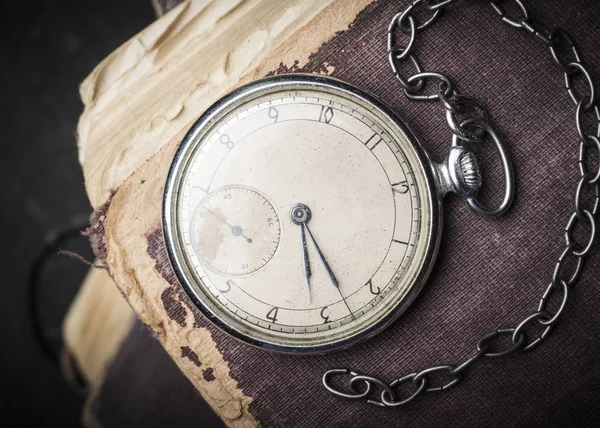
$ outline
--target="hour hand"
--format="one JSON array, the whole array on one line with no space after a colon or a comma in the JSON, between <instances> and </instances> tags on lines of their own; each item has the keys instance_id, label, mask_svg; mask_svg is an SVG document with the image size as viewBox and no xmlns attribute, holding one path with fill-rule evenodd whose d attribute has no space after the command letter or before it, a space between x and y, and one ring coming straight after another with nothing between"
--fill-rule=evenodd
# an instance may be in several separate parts
<instances>
[{"instance_id":1,"label":"hour hand","mask_svg":"<svg viewBox=\"0 0 600 428\"><path fill-rule=\"evenodd\" d=\"M309 302L312 300L311 295L310 283L311 271L310 262L308 254L305 228L306 226L306 222L310 217L310 212L306 206L298 204L291 209L290 216L294 223L300 226L301 232L302 255L303 261L303 269L307 283L309 295Z\"/></svg>"},{"instance_id":2,"label":"hour hand","mask_svg":"<svg viewBox=\"0 0 600 428\"><path fill-rule=\"evenodd\" d=\"M312 300L311 295L310 284L311 270L307 247L305 229L304 223L301 227L302 250L303 260L303 268L306 279L307 280L309 296L309 303Z\"/></svg>"},{"instance_id":3,"label":"hour hand","mask_svg":"<svg viewBox=\"0 0 600 428\"><path fill-rule=\"evenodd\" d=\"M311 276L310 260L309 259L306 240L306 236L305 232L304 225L302 225L301 230L302 249L303 261L303 267L305 276L308 280Z\"/></svg>"},{"instance_id":4,"label":"hour hand","mask_svg":"<svg viewBox=\"0 0 600 428\"><path fill-rule=\"evenodd\" d=\"M328 274L332 283L336 288L341 296L342 300L349 312L353 320L356 319L345 298L342 291L339 287L339 283L332 270L326 260L325 257L319 247L307 224L305 224L306 229L311 239Z\"/></svg>"},{"instance_id":5,"label":"hour hand","mask_svg":"<svg viewBox=\"0 0 600 428\"><path fill-rule=\"evenodd\" d=\"M309 228L308 223L311 218L311 211L305 204L297 204L292 207L290 214L291 220L296 224L301 226L302 232L303 254L304 258L305 274L307 273L306 267L308 262L308 257L306 245L305 228L308 233L327 272L333 284L337 288L339 288L339 283L325 258ZM310 268L309 266L307 278L310 276Z\"/></svg>"},{"instance_id":6,"label":"hour hand","mask_svg":"<svg viewBox=\"0 0 600 428\"><path fill-rule=\"evenodd\" d=\"M317 243L313 235L308 226L308 223L311 217L311 213L309 208L302 204L296 204L291 208L290 217L294 223L301 226L302 232L303 255L304 257L305 275L307 275L307 282L310 275L310 266L308 260L306 245L305 228L308 233L327 272L333 285L335 286L339 293L352 318L355 319L354 315L349 306L342 292L339 287L339 283ZM309 294L310 292L310 281L309 283Z\"/></svg>"}]
</instances>

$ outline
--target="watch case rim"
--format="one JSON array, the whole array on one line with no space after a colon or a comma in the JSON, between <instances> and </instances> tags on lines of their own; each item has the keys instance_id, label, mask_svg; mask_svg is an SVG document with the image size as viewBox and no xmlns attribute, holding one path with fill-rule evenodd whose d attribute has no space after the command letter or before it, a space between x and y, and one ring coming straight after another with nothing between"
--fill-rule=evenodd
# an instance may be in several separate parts
<instances>
[{"instance_id":1,"label":"watch case rim","mask_svg":"<svg viewBox=\"0 0 600 428\"><path fill-rule=\"evenodd\" d=\"M368 339L381 332L400 317L414 301L423 288L432 269L438 252L442 233L442 200L435 165L419 141L409 127L379 97L341 80L327 76L298 73L293 73L264 78L236 88L215 102L195 121L182 140L173 158L166 181L162 204L162 230L169 260L179 283L196 308L217 328L238 340L255 347L279 353L305 355L320 354L341 350ZM175 206L178 200L178 192L182 177L196 142L202 133L208 133L221 117L227 114L230 106L234 106L271 91L295 85L295 89L326 89L349 94L360 99L367 105L375 108L404 134L414 149L425 176L430 209L430 229L426 250L417 274L409 290L387 314L367 328L349 337L328 343L311 346L293 346L272 343L258 339L228 324L197 295L197 290L187 283L194 277L185 272L186 262L181 254L176 223Z\"/></svg>"}]
</instances>

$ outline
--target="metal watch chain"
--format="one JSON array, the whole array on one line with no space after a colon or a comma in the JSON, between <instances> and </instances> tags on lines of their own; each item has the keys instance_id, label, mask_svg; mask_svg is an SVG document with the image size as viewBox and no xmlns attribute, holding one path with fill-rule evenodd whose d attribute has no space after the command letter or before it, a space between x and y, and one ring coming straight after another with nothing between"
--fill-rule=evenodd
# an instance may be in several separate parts
<instances>
[{"instance_id":1,"label":"metal watch chain","mask_svg":"<svg viewBox=\"0 0 600 428\"><path fill-rule=\"evenodd\" d=\"M325 388L335 395L346 398L360 400L382 407L395 407L405 405L424 393L445 391L457 385L471 365L484 358L495 358L535 348L547 338L565 310L571 288L578 282L587 256L596 240L596 226L600 197L600 113L591 76L572 37L563 29L550 29L533 19L523 0L482 0L488 3L504 22L513 27L523 30L539 39L548 49L554 62L564 74L566 90L574 103L579 147L578 164L580 175L576 188L574 209L564 228L565 243L556 262L549 284L545 289L535 310L522 319L515 327L498 328L482 336L470 356L457 364L438 365L398 377L389 383L374 376L363 374L344 368L333 369L326 372L322 379ZM448 124L453 133L453 146L482 143L487 137L493 139L504 164L506 190L503 202L495 209L487 209L480 205L474 197L466 199L471 208L480 214L491 216L502 214L509 207L513 189L508 188L508 176L511 171L502 148L481 104L474 99L460 94L447 76L438 72L424 71L414 54L416 35L429 27L437 20L444 9L457 0L413 0L406 8L393 17L388 29L388 51L390 66L408 98L419 101L423 100L438 101L443 105ZM405 77L400 72L400 67L412 64L417 73ZM584 242L578 242L574 236L576 228L585 231L589 238ZM348 380L347 390L335 386L334 379L340 377ZM509 16L505 9L509 3L519 11L515 16ZM584 128L593 120L598 128L590 132ZM575 85L587 87L588 93L582 96ZM419 23L415 10L428 17ZM593 150L598 164L595 169L591 167ZM399 34L404 34L405 43L400 45L397 41Z\"/></svg>"}]
</instances>

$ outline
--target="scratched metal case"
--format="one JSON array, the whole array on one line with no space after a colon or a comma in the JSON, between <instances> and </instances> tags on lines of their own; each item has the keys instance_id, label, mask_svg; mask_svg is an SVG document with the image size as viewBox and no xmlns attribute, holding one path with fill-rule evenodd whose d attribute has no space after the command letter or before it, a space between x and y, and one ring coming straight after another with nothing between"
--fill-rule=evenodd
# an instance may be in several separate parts
<instances>
[{"instance_id":1,"label":"scratched metal case","mask_svg":"<svg viewBox=\"0 0 600 428\"><path fill-rule=\"evenodd\" d=\"M235 90L215 103L198 119L183 139L171 166L165 188L163 204L163 226L165 242L173 268L182 286L195 305L213 324L234 337L257 347L279 352L302 354L322 353L345 348L375 335L399 317L414 300L426 281L435 259L441 234L442 211L441 202L443 196L448 190L449 185L444 179L443 168L432 162L411 131L387 106L374 96L339 80L321 76L296 74L278 76L254 82ZM180 219L179 204L182 193L182 184L193 156L202 147L205 137L215 129L228 114L238 107L270 94L304 90L343 98L366 109L383 124L391 139L402 139L408 141L416 162L422 185L420 191L425 199L426 212L423 217L427 223L423 228L426 233L423 250L419 256L418 265L407 291L393 301L377 318L340 335L333 334L329 337L321 337L317 340L308 340L300 334L282 338L262 327L253 328L228 312L220 302L210 293L185 253L182 242L182 231L179 226Z\"/></svg>"}]
</instances>

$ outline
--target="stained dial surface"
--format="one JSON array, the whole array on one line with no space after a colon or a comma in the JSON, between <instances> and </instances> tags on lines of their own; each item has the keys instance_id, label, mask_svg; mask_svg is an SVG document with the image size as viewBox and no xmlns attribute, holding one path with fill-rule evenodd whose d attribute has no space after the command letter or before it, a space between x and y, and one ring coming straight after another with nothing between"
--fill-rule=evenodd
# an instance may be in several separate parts
<instances>
[{"instance_id":1,"label":"stained dial surface","mask_svg":"<svg viewBox=\"0 0 600 428\"><path fill-rule=\"evenodd\" d=\"M430 200L422 165L405 135L372 111L350 97L314 90L303 89L270 92L235 106L197 142L181 180L177 210L182 252L194 277L194 293L225 324L261 341L288 346L311 346L325 344L355 335L377 322L404 299L420 271L429 240Z\"/></svg>"},{"instance_id":2,"label":"stained dial surface","mask_svg":"<svg viewBox=\"0 0 600 428\"><path fill-rule=\"evenodd\" d=\"M257 271L270 261L277 249L280 237L280 225L276 211L265 197L256 190L239 186L226 186L209 194L197 207L192 219L192 241L195 250L206 266L223 275L239 276Z\"/></svg>"}]
</instances>

